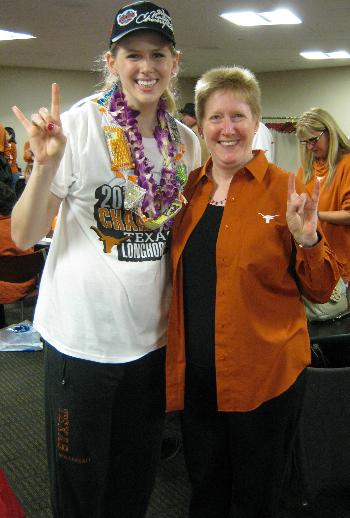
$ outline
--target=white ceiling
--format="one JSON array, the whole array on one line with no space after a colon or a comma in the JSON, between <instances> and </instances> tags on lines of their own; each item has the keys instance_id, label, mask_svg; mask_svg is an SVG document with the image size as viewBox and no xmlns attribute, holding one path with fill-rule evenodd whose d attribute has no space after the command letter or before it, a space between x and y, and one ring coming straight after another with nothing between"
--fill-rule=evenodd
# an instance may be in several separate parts
<instances>
[{"instance_id":1,"label":"white ceiling","mask_svg":"<svg viewBox=\"0 0 350 518\"><path fill-rule=\"evenodd\" d=\"M350 0L273 0L269 1L201 0L161 0L161 4L171 12L178 47L182 52L182 77L196 77L209 68L220 65L238 64L246 66L256 72L319 68L339 66L350 66L350 60L309 61L299 56L299 51L320 49L325 51L350 50ZM69 70L91 70L96 57L107 48L109 35L116 11L128 1L121 0L1 0L0 29L33 33L38 38L25 41L0 42L0 66L30 67ZM303 20L303 24L287 26L238 27L219 17L220 13L233 9L265 11L278 7L288 7Z\"/></svg>"}]
</instances>

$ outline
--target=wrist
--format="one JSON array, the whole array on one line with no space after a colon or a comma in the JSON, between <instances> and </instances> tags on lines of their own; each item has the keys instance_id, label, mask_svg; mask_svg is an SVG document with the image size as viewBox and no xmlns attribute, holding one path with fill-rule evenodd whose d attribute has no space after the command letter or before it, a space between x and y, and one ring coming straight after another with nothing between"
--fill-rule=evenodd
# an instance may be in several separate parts
<instances>
[{"instance_id":1,"label":"wrist","mask_svg":"<svg viewBox=\"0 0 350 518\"><path fill-rule=\"evenodd\" d=\"M33 166L39 170L49 170L53 168L58 166L60 162L60 158L59 160L55 160L42 162L37 160L34 160Z\"/></svg>"},{"instance_id":2,"label":"wrist","mask_svg":"<svg viewBox=\"0 0 350 518\"><path fill-rule=\"evenodd\" d=\"M34 161L32 174L34 174L37 176L42 176L46 177L46 178L55 176L56 173L58 169L61 159L57 159L59 160L54 160L49 162L43 163L37 162L39 161Z\"/></svg>"},{"instance_id":3,"label":"wrist","mask_svg":"<svg viewBox=\"0 0 350 518\"><path fill-rule=\"evenodd\" d=\"M320 240L318 233L315 233L315 235L309 238L305 239L297 238L294 236L293 237L295 243L298 247L303 248L310 248L316 245Z\"/></svg>"}]
</instances>

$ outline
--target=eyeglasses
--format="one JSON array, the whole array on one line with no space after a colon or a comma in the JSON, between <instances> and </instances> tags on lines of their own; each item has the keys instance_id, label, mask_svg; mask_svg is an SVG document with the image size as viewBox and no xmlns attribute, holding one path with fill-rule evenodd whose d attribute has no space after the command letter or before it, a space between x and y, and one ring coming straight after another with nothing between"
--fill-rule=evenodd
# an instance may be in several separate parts
<instances>
[{"instance_id":1,"label":"eyeglasses","mask_svg":"<svg viewBox=\"0 0 350 518\"><path fill-rule=\"evenodd\" d=\"M302 140L301 139L300 144L307 146L305 145L313 145L317 143L320 139L323 134L326 130L324 129L319 135L311 138L307 140Z\"/></svg>"}]
</instances>

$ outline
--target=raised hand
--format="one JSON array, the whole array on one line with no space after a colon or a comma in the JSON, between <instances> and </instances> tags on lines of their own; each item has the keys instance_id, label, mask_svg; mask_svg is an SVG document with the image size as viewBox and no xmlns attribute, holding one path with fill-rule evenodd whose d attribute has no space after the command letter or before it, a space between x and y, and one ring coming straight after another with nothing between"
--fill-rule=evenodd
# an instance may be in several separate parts
<instances>
[{"instance_id":1,"label":"raised hand","mask_svg":"<svg viewBox=\"0 0 350 518\"><path fill-rule=\"evenodd\" d=\"M33 114L30 122L25 116L19 108L15 105L12 109L17 118L25 128L28 134L30 144L30 148L33 152L36 163L42 165L59 162L63 155L65 147L66 138L63 134L60 117L60 88L55 82L52 87L51 111L44 107L40 108L37 113Z\"/></svg>"},{"instance_id":2,"label":"raised hand","mask_svg":"<svg viewBox=\"0 0 350 518\"><path fill-rule=\"evenodd\" d=\"M295 175L290 172L288 182L288 193L286 217L288 227L296 242L304 246L312 246L318 242L317 229L317 223L318 219L317 214L317 209L320 191L320 185L318 180L316 180L313 192L310 198L307 193L298 194L295 190Z\"/></svg>"}]
</instances>

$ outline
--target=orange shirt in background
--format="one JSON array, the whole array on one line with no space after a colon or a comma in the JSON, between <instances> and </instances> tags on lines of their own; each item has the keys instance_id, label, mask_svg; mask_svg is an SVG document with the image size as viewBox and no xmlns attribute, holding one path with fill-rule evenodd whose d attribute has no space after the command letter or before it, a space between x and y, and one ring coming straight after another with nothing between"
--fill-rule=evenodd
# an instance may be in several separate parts
<instances>
[{"instance_id":1,"label":"orange shirt in background","mask_svg":"<svg viewBox=\"0 0 350 518\"><path fill-rule=\"evenodd\" d=\"M335 256L323 237L315 247L303 248L295 246L286 222L286 210L288 175L276 166L268 163L262 151L258 151L250 162L234 176L230 186L216 244L215 366L216 370L218 411L249 411L286 391L310 362L310 344L304 308L296 282L290 272L291 257L295 253L294 269L303 292L310 300L326 302L340 276ZM173 273L173 296L170 310L167 349L167 410L183 409L186 365L183 297L182 252L191 233L204 213L214 186L205 171L213 164L210 159L206 166L191 173L184 194L188 202L176 218L172 230L171 258ZM297 182L298 193L306 189L301 183ZM203 239L211 239L210 234Z\"/></svg>"},{"instance_id":2,"label":"orange shirt in background","mask_svg":"<svg viewBox=\"0 0 350 518\"><path fill-rule=\"evenodd\" d=\"M11 170L12 173L18 173L19 171L17 161L17 146L15 142L10 142L7 144L7 148L5 152L5 155L9 163Z\"/></svg>"},{"instance_id":3,"label":"orange shirt in background","mask_svg":"<svg viewBox=\"0 0 350 518\"><path fill-rule=\"evenodd\" d=\"M0 122L0 153L5 153L7 146L6 131L3 125Z\"/></svg>"},{"instance_id":4,"label":"orange shirt in background","mask_svg":"<svg viewBox=\"0 0 350 518\"><path fill-rule=\"evenodd\" d=\"M306 184L307 191L311 192L313 188L316 177L320 179L320 198L318 208L319 211L332 211L345 210L350 211L350 154L344 154L338 164L331 184L328 188L325 184L325 180L328 170L325 164L317 160L313 162L314 177ZM333 249L342 265L342 269L341 273L346 281L350 281L350 225L337 225L320 220L321 227L331 248ZM297 175L302 181L302 169L300 168Z\"/></svg>"},{"instance_id":5,"label":"orange shirt in background","mask_svg":"<svg viewBox=\"0 0 350 518\"><path fill-rule=\"evenodd\" d=\"M6 304L14 302L22 298L35 289L36 283L36 276L33 279L22 283L13 283L0 281L0 304ZM0 255L24 255L34 252L33 248L24 251L16 247L16 246L11 237L11 216L0 216Z\"/></svg>"},{"instance_id":6,"label":"orange shirt in background","mask_svg":"<svg viewBox=\"0 0 350 518\"><path fill-rule=\"evenodd\" d=\"M57 220L57 219L57 214L52 221L51 229L53 232L56 226Z\"/></svg>"},{"instance_id":7,"label":"orange shirt in background","mask_svg":"<svg viewBox=\"0 0 350 518\"><path fill-rule=\"evenodd\" d=\"M23 160L28 163L29 162L33 162L33 157L32 153L30 149L30 144L27 140L24 145L24 149Z\"/></svg>"},{"instance_id":8,"label":"orange shirt in background","mask_svg":"<svg viewBox=\"0 0 350 518\"><path fill-rule=\"evenodd\" d=\"M32 171L34 159L33 155L30 149L30 144L28 140L24 145L24 150L23 159L26 163L25 172L24 170L24 175L27 181Z\"/></svg>"}]
</instances>

